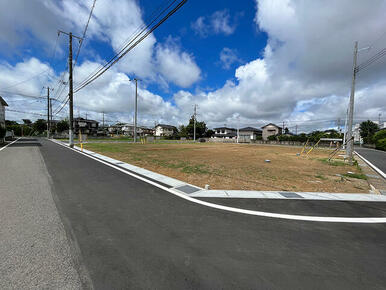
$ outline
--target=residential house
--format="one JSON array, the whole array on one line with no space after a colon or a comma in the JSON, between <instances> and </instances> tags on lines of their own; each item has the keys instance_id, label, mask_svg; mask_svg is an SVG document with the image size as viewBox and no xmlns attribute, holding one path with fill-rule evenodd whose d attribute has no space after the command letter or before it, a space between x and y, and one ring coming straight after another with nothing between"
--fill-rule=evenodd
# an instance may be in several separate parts
<instances>
[{"instance_id":1,"label":"residential house","mask_svg":"<svg viewBox=\"0 0 386 290\"><path fill-rule=\"evenodd\" d=\"M250 127L247 127L239 129L239 142L250 142L257 139L262 136L262 130L256 128Z\"/></svg>"},{"instance_id":2,"label":"residential house","mask_svg":"<svg viewBox=\"0 0 386 290\"><path fill-rule=\"evenodd\" d=\"M137 135L140 136L145 136L154 135L154 130L150 128L148 128L144 126L137 126ZM130 124L126 124L122 127L122 131L124 135L130 136L134 136L134 125Z\"/></svg>"},{"instance_id":3,"label":"residential house","mask_svg":"<svg viewBox=\"0 0 386 290\"><path fill-rule=\"evenodd\" d=\"M8 105L2 97L0 95L0 127L1 125L4 129L5 127L5 107L8 106Z\"/></svg>"},{"instance_id":4,"label":"residential house","mask_svg":"<svg viewBox=\"0 0 386 290\"><path fill-rule=\"evenodd\" d=\"M237 137L237 133L236 129L232 128L224 127L220 127L218 128L214 128L215 133L212 138L232 139L236 139Z\"/></svg>"},{"instance_id":5,"label":"residential house","mask_svg":"<svg viewBox=\"0 0 386 290\"><path fill-rule=\"evenodd\" d=\"M159 136L157 137L164 136L172 136L174 132L177 132L177 128L175 126L162 124L157 124L155 127L155 136Z\"/></svg>"},{"instance_id":6,"label":"residential house","mask_svg":"<svg viewBox=\"0 0 386 290\"><path fill-rule=\"evenodd\" d=\"M262 136L263 140L268 140L269 135L270 136L281 135L282 133L282 128L272 123L270 123L262 127L263 131L262 132Z\"/></svg>"},{"instance_id":7,"label":"residential house","mask_svg":"<svg viewBox=\"0 0 386 290\"><path fill-rule=\"evenodd\" d=\"M110 125L108 128L108 132L111 134L115 134L119 135L123 134L122 128L126 125L123 123L117 123L114 125Z\"/></svg>"},{"instance_id":8,"label":"residential house","mask_svg":"<svg viewBox=\"0 0 386 290\"><path fill-rule=\"evenodd\" d=\"M81 118L80 117L78 118L74 118L74 132L75 134L79 134L80 131L81 133L82 134L87 135L91 135L95 136L97 135L99 122L98 121Z\"/></svg>"}]
</instances>

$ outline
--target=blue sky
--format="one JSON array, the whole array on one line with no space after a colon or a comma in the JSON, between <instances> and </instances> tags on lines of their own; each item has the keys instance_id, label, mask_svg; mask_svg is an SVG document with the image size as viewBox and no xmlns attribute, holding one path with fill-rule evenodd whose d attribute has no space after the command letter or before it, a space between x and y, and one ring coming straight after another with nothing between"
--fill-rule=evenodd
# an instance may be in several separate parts
<instances>
[{"instance_id":1,"label":"blue sky","mask_svg":"<svg viewBox=\"0 0 386 290\"><path fill-rule=\"evenodd\" d=\"M359 63L367 59L386 46L386 37L381 36L386 27L385 12L385 1L378 1L370 7L364 3L348 1L316 1L308 2L293 0L204 1L190 0L141 44L99 79L75 95L75 111L99 120L103 111L111 121L132 122L134 85L128 81L135 76L141 78L139 96L139 121L146 126L161 122L177 125L186 123L196 103L199 107L199 117L211 127L226 124L230 126L242 125L259 127L268 122L284 123L292 129L297 125L305 131L336 126L337 119L344 120L350 87L353 43L358 40L361 47L372 44L371 51L359 54ZM13 93L36 95L42 94L42 86L58 87L58 80L66 68L67 38L61 34L52 59L57 29L82 34L93 0L13 1L0 0L7 8L0 11L0 29L5 32L0 37L0 94L11 104L10 109L44 114L44 101L36 101ZM147 22L155 7L165 1L135 0L97 0L94 12L75 72L75 85L112 55L131 33L140 25ZM381 113L386 119L385 88L385 68L380 61L358 77L355 118L359 121L368 118L376 120ZM38 116L8 111L8 117L18 120L27 117L34 119ZM66 106L55 118L66 118ZM37 73L47 70L51 71L32 78ZM60 99L65 99L66 88L63 95L54 95ZM30 78L27 82L14 86L19 82ZM78 46L74 40L74 53Z\"/></svg>"}]
</instances>

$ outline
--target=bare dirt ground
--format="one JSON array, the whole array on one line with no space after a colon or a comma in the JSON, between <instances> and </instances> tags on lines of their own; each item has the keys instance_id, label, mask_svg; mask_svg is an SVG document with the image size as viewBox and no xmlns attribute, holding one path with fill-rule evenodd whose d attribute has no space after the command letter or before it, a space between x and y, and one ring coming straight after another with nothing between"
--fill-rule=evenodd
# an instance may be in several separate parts
<instances>
[{"instance_id":1,"label":"bare dirt ground","mask_svg":"<svg viewBox=\"0 0 386 290\"><path fill-rule=\"evenodd\" d=\"M307 156L303 155L297 157L302 148L294 147L214 143L180 144L127 144L123 143L115 144L91 143L85 144L85 148L128 163L181 180L202 187L209 183L211 189L246 190L276 190L332 192L369 193L369 185L359 166L350 166L339 160L332 163L327 163L328 154L332 151L325 149L316 149ZM350 170L355 175L347 175ZM272 161L267 164L266 159Z\"/></svg>"}]
</instances>

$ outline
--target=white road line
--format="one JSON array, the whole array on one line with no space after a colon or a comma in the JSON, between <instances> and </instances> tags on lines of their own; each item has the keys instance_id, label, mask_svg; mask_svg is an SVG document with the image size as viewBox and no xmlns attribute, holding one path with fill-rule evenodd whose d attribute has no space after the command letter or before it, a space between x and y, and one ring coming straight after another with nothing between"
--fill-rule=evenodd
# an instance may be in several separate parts
<instances>
[{"instance_id":1,"label":"white road line","mask_svg":"<svg viewBox=\"0 0 386 290\"><path fill-rule=\"evenodd\" d=\"M379 174L385 179L386 179L386 174L381 170L365 158L356 151L354 151L355 153L356 154L366 163Z\"/></svg>"},{"instance_id":2,"label":"white road line","mask_svg":"<svg viewBox=\"0 0 386 290\"><path fill-rule=\"evenodd\" d=\"M163 186L127 171L119 167L94 157L80 151L76 149L71 148L54 140L50 140L64 147L95 160L99 162L115 169L121 172L136 178L161 189L162 189L188 201L205 206L226 211L251 215L255 216L259 216L283 219L303 221L325 222L344 223L386 223L386 217L365 217L361 218L347 217L332 217L310 216L296 215L282 214L267 212L249 210L237 208L215 204L193 198L186 195L175 190L167 188Z\"/></svg>"},{"instance_id":3,"label":"white road line","mask_svg":"<svg viewBox=\"0 0 386 290\"><path fill-rule=\"evenodd\" d=\"M4 150L6 148L16 142L20 139L22 138L20 136L19 138L8 144L1 148L0 147L0 151Z\"/></svg>"}]
</instances>

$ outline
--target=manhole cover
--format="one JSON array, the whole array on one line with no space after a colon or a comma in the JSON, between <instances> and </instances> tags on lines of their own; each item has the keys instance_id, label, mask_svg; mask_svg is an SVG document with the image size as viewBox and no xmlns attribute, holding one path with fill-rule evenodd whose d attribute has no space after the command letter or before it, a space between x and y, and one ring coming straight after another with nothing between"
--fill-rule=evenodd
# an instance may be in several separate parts
<instances>
[{"instance_id":1,"label":"manhole cover","mask_svg":"<svg viewBox=\"0 0 386 290\"><path fill-rule=\"evenodd\" d=\"M183 186L175 188L185 193L190 194L200 190L199 188L198 190L198 188L187 185L185 185Z\"/></svg>"}]
</instances>

